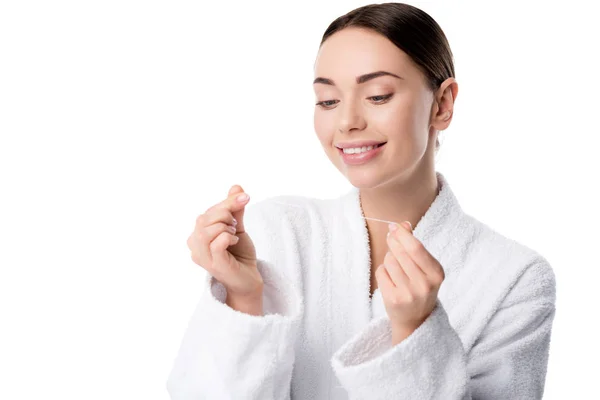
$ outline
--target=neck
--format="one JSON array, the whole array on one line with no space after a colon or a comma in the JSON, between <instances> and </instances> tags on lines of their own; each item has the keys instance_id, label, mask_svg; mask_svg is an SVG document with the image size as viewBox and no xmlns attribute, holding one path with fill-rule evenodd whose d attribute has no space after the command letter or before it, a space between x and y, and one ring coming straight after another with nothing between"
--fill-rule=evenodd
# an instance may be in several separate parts
<instances>
[{"instance_id":1,"label":"neck","mask_svg":"<svg viewBox=\"0 0 600 400\"><path fill-rule=\"evenodd\" d=\"M360 189L361 206L365 217L375 218L400 223L404 221L409 221L414 229L421 218L426 212L438 194L439 190L435 169L431 168L414 172L409 178L373 188ZM370 232L379 232L387 234L387 224L378 221L366 220Z\"/></svg>"}]
</instances>

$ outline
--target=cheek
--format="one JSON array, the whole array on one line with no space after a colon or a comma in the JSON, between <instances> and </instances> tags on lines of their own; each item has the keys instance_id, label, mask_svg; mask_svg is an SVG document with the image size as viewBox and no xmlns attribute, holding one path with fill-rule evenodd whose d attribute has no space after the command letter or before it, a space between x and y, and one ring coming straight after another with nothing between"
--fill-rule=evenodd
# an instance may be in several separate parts
<instances>
[{"instance_id":1,"label":"cheek","mask_svg":"<svg viewBox=\"0 0 600 400\"><path fill-rule=\"evenodd\" d=\"M330 115L325 114L319 110L315 110L314 117L314 129L321 143L325 145L331 143L333 139L333 135L335 123Z\"/></svg>"},{"instance_id":2,"label":"cheek","mask_svg":"<svg viewBox=\"0 0 600 400\"><path fill-rule=\"evenodd\" d=\"M386 136L404 139L410 139L418 137L422 134L422 123L427 116L423 114L422 100L408 93L407 94L398 96L392 106L386 108L384 112L377 112L372 115L372 120L377 126L379 131L383 132Z\"/></svg>"},{"instance_id":3,"label":"cheek","mask_svg":"<svg viewBox=\"0 0 600 400\"><path fill-rule=\"evenodd\" d=\"M374 109L369 121L377 126L378 131L389 137L405 137L412 136L415 129L415 107L410 98L402 97L398 97L394 102L383 109Z\"/></svg>"}]
</instances>

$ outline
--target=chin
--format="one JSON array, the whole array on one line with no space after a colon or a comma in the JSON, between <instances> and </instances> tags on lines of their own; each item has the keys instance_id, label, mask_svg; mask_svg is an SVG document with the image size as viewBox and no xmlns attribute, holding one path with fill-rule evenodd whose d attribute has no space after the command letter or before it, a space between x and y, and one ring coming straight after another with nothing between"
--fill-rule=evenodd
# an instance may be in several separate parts
<instances>
[{"instance_id":1,"label":"chin","mask_svg":"<svg viewBox=\"0 0 600 400\"><path fill-rule=\"evenodd\" d=\"M359 169L353 170L351 168L343 171L343 173L347 180L355 187L361 189L368 189L376 187L380 185L383 181L383 180L379 173L376 171L368 169Z\"/></svg>"}]
</instances>

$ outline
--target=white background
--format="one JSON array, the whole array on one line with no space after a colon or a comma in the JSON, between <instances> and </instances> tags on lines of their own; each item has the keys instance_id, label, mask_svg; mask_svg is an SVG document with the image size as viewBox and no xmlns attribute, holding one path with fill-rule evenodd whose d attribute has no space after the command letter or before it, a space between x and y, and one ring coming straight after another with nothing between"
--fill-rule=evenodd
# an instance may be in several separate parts
<instances>
[{"instance_id":1,"label":"white background","mask_svg":"<svg viewBox=\"0 0 600 400\"><path fill-rule=\"evenodd\" d=\"M255 202L273 195L294 194L326 198L342 194L350 185L327 159L313 131L313 66L323 30L337 17L368 2L358 1L187 2L163 1L10 1L0 2L0 399L169 399L164 385L199 294L201 269L191 261L186 244L198 214L225 197L231 184L241 184ZM597 39L600 34L591 1L501 1L410 1L426 11L443 27L454 53L459 91L452 125L443 134L437 169L446 175L465 210L490 226L540 252L551 262L557 277L557 313L553 331L545 399L586 398L597 390L597 360L600 355L596 318L599 271L598 250L598 116L600 87Z\"/></svg>"}]
</instances>

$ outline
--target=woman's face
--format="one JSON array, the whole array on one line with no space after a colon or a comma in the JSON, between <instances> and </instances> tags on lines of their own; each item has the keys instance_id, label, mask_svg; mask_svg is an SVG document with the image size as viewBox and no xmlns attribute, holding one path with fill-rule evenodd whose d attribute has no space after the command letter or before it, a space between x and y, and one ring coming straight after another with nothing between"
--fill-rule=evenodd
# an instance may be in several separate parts
<instances>
[{"instance_id":1,"label":"woman's face","mask_svg":"<svg viewBox=\"0 0 600 400\"><path fill-rule=\"evenodd\" d=\"M381 185L416 169L428 159L425 155L430 155L432 166L437 132L431 125L432 111L438 111L434 104L434 93L428 89L425 76L408 56L385 37L372 31L358 28L346 28L330 36L322 45L318 53L315 68L315 95L314 128L329 159L349 180L356 187L370 188ZM355 144L362 141L372 141L386 144L372 153L362 155L350 154L348 158L367 157L367 160L344 160L343 154L336 146L345 143ZM385 71L397 76L385 75L357 82L358 77L380 71ZM328 79L331 84L323 83L319 78Z\"/></svg>"}]
</instances>

